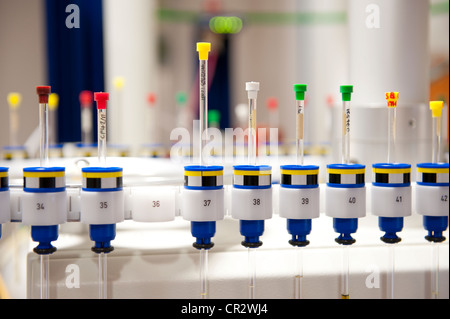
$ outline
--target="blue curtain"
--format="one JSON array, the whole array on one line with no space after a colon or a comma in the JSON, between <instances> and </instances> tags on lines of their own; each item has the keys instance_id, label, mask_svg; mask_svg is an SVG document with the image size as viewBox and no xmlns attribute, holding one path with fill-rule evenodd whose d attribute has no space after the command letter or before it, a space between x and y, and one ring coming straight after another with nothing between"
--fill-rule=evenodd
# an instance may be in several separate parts
<instances>
[{"instance_id":1,"label":"blue curtain","mask_svg":"<svg viewBox=\"0 0 450 319\"><path fill-rule=\"evenodd\" d=\"M53 92L59 94L58 121L58 143L71 142L77 142L81 140L81 124L79 94L82 90L99 91L104 91L103 39L102 20L102 0L46 0L46 20L47 42L48 78ZM71 4L76 4L79 9L79 28L67 28L66 19L73 11L66 12L66 7ZM96 111L93 118L94 132L96 132Z\"/></svg>"}]
</instances>

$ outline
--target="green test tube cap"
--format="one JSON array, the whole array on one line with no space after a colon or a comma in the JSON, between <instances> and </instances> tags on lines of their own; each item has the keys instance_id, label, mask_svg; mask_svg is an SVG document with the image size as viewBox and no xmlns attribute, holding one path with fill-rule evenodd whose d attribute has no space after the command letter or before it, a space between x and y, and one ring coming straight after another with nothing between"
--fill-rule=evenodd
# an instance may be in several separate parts
<instances>
[{"instance_id":1,"label":"green test tube cap","mask_svg":"<svg viewBox=\"0 0 450 319\"><path fill-rule=\"evenodd\" d=\"M296 96L296 100L304 100L305 93L307 90L307 85L305 84L294 84L294 89Z\"/></svg>"},{"instance_id":2,"label":"green test tube cap","mask_svg":"<svg viewBox=\"0 0 450 319\"><path fill-rule=\"evenodd\" d=\"M351 85L341 85L340 88L340 93L342 93L342 101L350 101L351 99L351 94L353 91L353 86Z\"/></svg>"}]
</instances>

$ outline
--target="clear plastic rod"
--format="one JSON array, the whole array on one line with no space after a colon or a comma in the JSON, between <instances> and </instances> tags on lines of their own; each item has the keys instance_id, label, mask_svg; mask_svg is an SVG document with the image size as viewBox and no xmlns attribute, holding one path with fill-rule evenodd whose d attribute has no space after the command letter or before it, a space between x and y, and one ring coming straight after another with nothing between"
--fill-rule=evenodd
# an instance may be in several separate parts
<instances>
[{"instance_id":1,"label":"clear plastic rod","mask_svg":"<svg viewBox=\"0 0 450 319\"><path fill-rule=\"evenodd\" d=\"M249 130L248 135L248 161L249 165L256 165L257 151L257 142L256 131L257 133L256 125L257 121L256 98L250 98L249 101L249 122L248 126Z\"/></svg>"},{"instance_id":2,"label":"clear plastic rod","mask_svg":"<svg viewBox=\"0 0 450 319\"><path fill-rule=\"evenodd\" d=\"M199 80L200 84L199 99L199 113L200 122L199 135L200 141L199 145L200 149L199 155L200 165L203 165L204 160L203 159L203 151L207 142L208 132L207 127L208 129L208 96L207 92L208 78L207 79L208 67L207 60L199 60L199 76L200 74Z\"/></svg>"},{"instance_id":3,"label":"clear plastic rod","mask_svg":"<svg viewBox=\"0 0 450 319\"><path fill-rule=\"evenodd\" d=\"M431 280L431 299L438 299L439 297L439 248L439 244L434 242L431 242L432 248L432 259Z\"/></svg>"},{"instance_id":4,"label":"clear plastic rod","mask_svg":"<svg viewBox=\"0 0 450 319\"><path fill-rule=\"evenodd\" d=\"M341 299L349 299L349 249L350 245L343 245L342 250L342 264L341 285Z\"/></svg>"},{"instance_id":5,"label":"clear plastic rod","mask_svg":"<svg viewBox=\"0 0 450 319\"><path fill-rule=\"evenodd\" d=\"M388 125L389 129L388 136L388 157L387 159L388 163L395 163L395 155L396 133L396 107L389 107L388 110Z\"/></svg>"},{"instance_id":6,"label":"clear plastic rod","mask_svg":"<svg viewBox=\"0 0 450 319\"><path fill-rule=\"evenodd\" d=\"M48 104L46 103L39 103L39 115L40 137L40 166L43 167L47 167L49 162L49 155L48 150L49 152L48 143L49 142L48 135Z\"/></svg>"},{"instance_id":7,"label":"clear plastic rod","mask_svg":"<svg viewBox=\"0 0 450 319\"><path fill-rule=\"evenodd\" d=\"M350 101L343 101L342 118L342 163L346 164L350 163Z\"/></svg>"},{"instance_id":8,"label":"clear plastic rod","mask_svg":"<svg viewBox=\"0 0 450 319\"><path fill-rule=\"evenodd\" d=\"M249 299L255 299L256 278L256 248L248 248L248 287Z\"/></svg>"},{"instance_id":9,"label":"clear plastic rod","mask_svg":"<svg viewBox=\"0 0 450 319\"><path fill-rule=\"evenodd\" d=\"M99 164L105 166L106 164L106 137L107 129L106 125L107 121L106 108L104 109L98 109L98 156Z\"/></svg>"},{"instance_id":10,"label":"clear plastic rod","mask_svg":"<svg viewBox=\"0 0 450 319\"><path fill-rule=\"evenodd\" d=\"M206 249L200 249L200 298L203 299L207 299L208 297L208 250Z\"/></svg>"},{"instance_id":11,"label":"clear plastic rod","mask_svg":"<svg viewBox=\"0 0 450 319\"><path fill-rule=\"evenodd\" d=\"M103 252L98 254L98 277L99 299L107 299L107 255Z\"/></svg>"},{"instance_id":12,"label":"clear plastic rod","mask_svg":"<svg viewBox=\"0 0 450 319\"><path fill-rule=\"evenodd\" d=\"M440 154L441 134L441 117L433 117L432 120L432 128L433 132L432 139L432 162L435 163L439 163L440 161Z\"/></svg>"},{"instance_id":13,"label":"clear plastic rod","mask_svg":"<svg viewBox=\"0 0 450 319\"><path fill-rule=\"evenodd\" d=\"M304 100L297 100L297 107L296 128L297 132L296 137L296 146L297 158L297 162L299 165L303 165L304 161Z\"/></svg>"},{"instance_id":14,"label":"clear plastic rod","mask_svg":"<svg viewBox=\"0 0 450 319\"><path fill-rule=\"evenodd\" d=\"M40 257L40 298L43 299L49 299L49 255L47 254L41 254Z\"/></svg>"},{"instance_id":15,"label":"clear plastic rod","mask_svg":"<svg viewBox=\"0 0 450 319\"><path fill-rule=\"evenodd\" d=\"M387 295L388 299L394 299L395 279L395 245L393 244L388 244L389 255L388 259L387 284Z\"/></svg>"},{"instance_id":16,"label":"clear plastic rod","mask_svg":"<svg viewBox=\"0 0 450 319\"><path fill-rule=\"evenodd\" d=\"M302 291L303 271L303 251L302 247L295 247L294 249L296 254L294 255L296 256L295 261L295 285L294 290L295 288L294 294L294 298L297 299L301 299L302 297Z\"/></svg>"}]
</instances>

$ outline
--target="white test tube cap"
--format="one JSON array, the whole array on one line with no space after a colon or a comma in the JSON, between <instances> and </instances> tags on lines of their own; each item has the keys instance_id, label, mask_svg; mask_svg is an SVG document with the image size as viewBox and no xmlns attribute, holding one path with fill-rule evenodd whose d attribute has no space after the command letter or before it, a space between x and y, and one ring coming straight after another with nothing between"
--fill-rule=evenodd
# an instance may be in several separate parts
<instances>
[{"instance_id":1,"label":"white test tube cap","mask_svg":"<svg viewBox=\"0 0 450 319\"><path fill-rule=\"evenodd\" d=\"M257 97L257 93L259 90L260 83L258 82L246 82L246 90L248 93L248 98L251 99L256 99Z\"/></svg>"}]
</instances>

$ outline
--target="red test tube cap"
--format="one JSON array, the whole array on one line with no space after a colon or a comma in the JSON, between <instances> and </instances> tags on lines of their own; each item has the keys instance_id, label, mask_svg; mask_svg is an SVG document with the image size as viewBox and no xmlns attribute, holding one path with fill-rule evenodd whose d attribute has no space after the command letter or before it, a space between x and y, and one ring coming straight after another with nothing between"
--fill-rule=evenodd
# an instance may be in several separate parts
<instances>
[{"instance_id":1,"label":"red test tube cap","mask_svg":"<svg viewBox=\"0 0 450 319\"><path fill-rule=\"evenodd\" d=\"M106 109L107 102L109 99L109 93L105 92L98 92L94 93L94 99L97 103L97 109Z\"/></svg>"},{"instance_id":2,"label":"red test tube cap","mask_svg":"<svg viewBox=\"0 0 450 319\"><path fill-rule=\"evenodd\" d=\"M84 90L80 92L79 96L79 100L82 107L88 107L92 104L93 100L93 94L91 91L87 90Z\"/></svg>"},{"instance_id":3,"label":"red test tube cap","mask_svg":"<svg viewBox=\"0 0 450 319\"><path fill-rule=\"evenodd\" d=\"M39 96L39 103L42 104L47 104L49 95L51 92L51 87L49 86L37 86L36 89L36 91Z\"/></svg>"}]
</instances>

